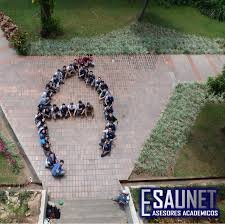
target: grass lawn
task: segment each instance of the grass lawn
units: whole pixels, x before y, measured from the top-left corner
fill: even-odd
[[[225,125],[225,104],[207,104],[202,110],[197,119],[188,142],[183,149],[179,152],[174,171],[174,176],[225,176],[225,134],[221,130]]]
[[[216,20],[211,19],[206,16],[202,15],[197,9],[185,6],[174,6],[170,8],[162,7],[163,6],[158,6],[154,4],[151,8],[148,9],[145,19],[145,21],[158,25],[174,29],[181,32],[199,35],[215,38],[220,37],[225,39],[225,22],[220,22]]]
[[[142,7],[142,1],[137,1],[133,4],[129,4],[129,0],[115,0],[111,1],[99,0],[85,0],[81,1],[67,0],[62,1],[60,0],[56,0],[55,11],[55,16],[60,19],[64,29],[64,35],[59,38],[64,39],[69,39],[73,37],[90,37],[94,35],[104,34],[123,27],[135,20]],[[165,7],[150,4],[146,16],[145,21],[158,25],[160,25],[175,29],[186,33],[197,34],[212,37],[220,37],[224,38],[225,34],[225,24],[209,18],[200,14],[197,9],[195,9],[188,7],[179,7],[163,8]],[[15,0],[11,1],[7,0],[0,0],[0,9],[13,18],[17,24],[21,25],[30,35],[31,39],[37,39],[40,30],[39,13],[38,5],[31,4],[31,0]]]
[[[128,0],[115,0],[111,1],[99,0],[85,0],[81,1],[67,0],[56,0],[55,9],[55,17],[60,19],[62,26],[63,24],[64,34],[61,38],[64,39],[69,39],[76,36],[91,36],[106,33],[116,29],[120,28],[129,24],[134,20],[140,8],[137,3],[135,6],[131,6],[128,2]],[[39,31],[40,31],[39,10],[38,5],[32,4],[31,0],[15,0],[11,1],[5,0],[0,0],[0,9],[4,10],[6,14],[10,16],[30,34],[32,39],[36,38]]]
[[[9,164],[7,160],[3,157],[4,156],[0,154],[0,184],[17,183],[18,181],[18,174],[17,176],[14,172],[13,174],[12,168]]]

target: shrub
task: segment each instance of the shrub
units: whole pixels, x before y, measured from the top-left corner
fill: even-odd
[[[220,96],[225,94],[225,67],[224,65],[222,73],[215,77],[216,78],[212,77],[209,77],[207,83],[208,89],[209,87],[209,92],[212,94]]]
[[[1,203],[5,203],[7,200],[7,196],[5,191],[0,191],[0,201]]]
[[[172,54],[189,53],[197,54],[212,53],[221,54],[225,52],[225,46],[221,45],[223,39],[213,39],[180,33],[175,31],[175,30],[162,27],[147,23],[135,23],[123,28],[100,36],[87,38],[79,37],[72,38],[71,40],[40,40],[31,44],[31,48],[30,55],[83,55],[91,53],[97,55],[131,54],[144,54],[154,52],[159,54],[164,53]]]
[[[213,19],[215,19],[221,21],[225,21],[225,0],[160,0],[155,2],[159,3],[157,4],[163,5],[167,7],[171,7],[173,5],[186,5],[193,6],[199,9],[200,12],[205,15]]]
[[[16,50],[18,54],[23,55],[28,55],[29,53],[30,45],[28,41],[27,34],[27,33],[20,31],[22,30],[17,30],[12,36],[10,39],[10,42],[12,45]]]
[[[225,0],[198,0],[197,2],[196,0],[196,5],[202,14],[203,14],[211,18],[216,19],[220,21],[225,21]]]

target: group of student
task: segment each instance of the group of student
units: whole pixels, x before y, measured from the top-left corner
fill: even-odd
[[[94,117],[94,107],[88,102],[85,104],[80,100],[77,105],[71,102],[68,106],[64,103],[59,107],[55,104],[51,105],[51,99],[60,89],[60,85],[64,84],[65,79],[75,76],[82,80],[88,85],[95,89],[99,95],[99,100],[103,102],[104,110],[104,114],[106,122],[105,130],[103,131],[103,135],[99,144],[102,150],[101,158],[105,156],[111,152],[112,144],[115,137],[116,126],[118,123],[117,118],[113,114],[113,103],[114,99],[108,88],[108,86],[100,77],[96,78],[92,71],[89,71],[90,67],[94,67],[93,59],[92,55],[88,55],[79,59],[74,59],[73,63],[69,65],[57,70],[50,81],[46,84],[44,92],[42,93],[38,107],[38,112],[35,118],[35,123],[38,130],[40,144],[43,149],[46,156],[46,162],[45,164],[46,168],[50,168],[53,176],[62,176],[65,174],[65,170],[63,169],[64,161],[62,160],[58,160],[55,154],[51,149],[51,145],[49,141],[48,126],[47,128],[46,120],[51,119],[60,119],[72,117],[85,117],[89,116]]]

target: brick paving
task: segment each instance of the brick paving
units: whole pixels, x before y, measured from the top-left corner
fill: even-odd
[[[59,157],[65,160],[66,177],[59,179],[54,179],[49,171],[44,168],[44,155],[38,141],[37,131],[33,121],[40,95],[46,83],[57,69],[72,61],[73,57],[17,57],[13,51],[6,47],[0,47],[0,103],[14,131],[44,186],[53,198],[61,198],[69,200],[81,198],[110,198],[117,193],[120,187],[119,180],[128,178],[140,151],[144,141],[151,131],[168,101],[169,96],[175,83],[194,80],[199,81],[206,80],[208,75],[212,75],[221,70],[222,66],[225,62],[225,55],[166,55],[154,56],[150,55],[134,56],[101,56],[95,57],[96,66],[93,70],[95,74],[101,76],[108,84],[115,97],[114,109],[119,120],[119,125],[117,133],[117,138],[110,157],[101,158],[98,143],[104,127],[104,120],[102,110],[102,105],[98,101],[97,93],[86,87],[84,83],[76,78],[72,78],[66,81],[58,94],[54,96],[53,101],[58,104],[72,101],[76,103],[79,99],[93,103],[95,110],[95,118],[81,119],[82,118],[53,121],[48,122],[53,149]],[[0,45],[3,38],[0,32]]]

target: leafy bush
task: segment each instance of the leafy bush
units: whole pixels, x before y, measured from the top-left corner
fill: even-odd
[[[215,77],[209,77],[208,80],[207,85],[209,89],[209,92],[212,94],[220,96],[224,96],[225,92],[225,65],[222,72],[222,74],[220,74],[214,78]]]
[[[196,1],[192,0],[161,0],[157,1],[154,1],[161,5],[167,6],[178,5],[191,5]]]
[[[225,0],[198,0],[197,2],[196,0],[196,5],[199,9],[201,13],[211,18],[216,19],[220,21],[225,21]]]
[[[195,83],[191,84],[178,84],[175,89],[166,108],[156,126],[153,130],[149,138],[145,142],[142,150],[138,160],[135,167],[135,173],[146,172],[152,175],[161,176],[168,175],[168,169],[174,166],[176,157],[178,151],[183,148],[188,139],[191,129],[200,110],[205,103],[206,99],[207,88],[203,85]]]
[[[5,191],[0,191],[0,201],[1,203],[5,203],[7,200],[7,196]]]
[[[169,7],[173,5],[186,5],[193,6],[199,9],[201,13],[213,19],[215,19],[221,21],[225,21],[225,0],[160,0],[155,2],[159,3],[157,4],[163,5],[167,7]]]
[[[14,48],[15,48],[18,54],[23,55],[28,55],[30,47],[27,36],[27,33],[20,31],[22,30],[17,30],[12,36],[10,39],[10,42]]]
[[[147,54],[145,53],[170,54],[191,53],[195,54],[214,53],[223,54],[225,51],[225,44],[223,39],[213,39],[180,33],[174,30],[157,26],[147,23],[134,23],[122,29],[103,35],[89,38],[77,37],[67,41],[65,40],[40,40],[31,44],[31,48],[30,55],[83,55],[91,53],[97,55],[129,54]]]

